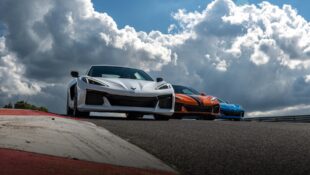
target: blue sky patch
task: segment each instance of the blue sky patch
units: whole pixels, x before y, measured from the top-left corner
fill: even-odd
[[[144,31],[148,32],[154,30],[158,30],[164,33],[167,33],[169,25],[175,22],[171,15],[172,13],[177,12],[178,9],[185,9],[188,11],[200,11],[204,9],[212,0],[182,0],[184,1],[176,0],[130,0],[132,1],[124,0],[91,0],[94,4],[94,8],[98,11],[108,13],[117,23],[119,28],[123,28],[125,25],[129,25],[133,27],[138,31]],[[309,21],[310,17],[310,13],[308,9],[310,6],[310,1],[304,0],[271,0],[270,3],[275,4],[281,7],[284,4],[290,4],[293,8],[297,9],[299,14]],[[259,4],[262,0],[235,0],[234,2],[240,5],[249,3],[250,4]]]

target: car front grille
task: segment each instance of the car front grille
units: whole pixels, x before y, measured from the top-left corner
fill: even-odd
[[[135,97],[127,96],[111,95],[107,95],[107,97],[111,105],[116,106],[122,106],[139,107],[155,107],[157,103],[157,97]]]
[[[187,111],[194,112],[212,112],[212,106],[196,106],[186,105],[183,107],[185,107]]]
[[[175,111],[181,111],[183,106],[188,112],[204,112],[215,113],[219,113],[220,109],[219,105],[209,106],[199,106],[189,105],[178,103],[176,103],[175,106]]]
[[[173,97],[170,93],[170,95],[164,95],[156,97],[141,97],[125,96],[109,94],[104,92],[97,91],[91,90],[87,90],[86,93],[86,99],[85,103],[88,105],[103,105],[104,103],[104,97],[106,97],[111,105],[114,106],[118,106],[139,107],[144,107],[155,108],[158,102],[159,107],[165,109],[171,109],[172,107]]]
[[[242,111],[221,111],[221,113],[227,116],[243,116],[244,114],[244,112]]]

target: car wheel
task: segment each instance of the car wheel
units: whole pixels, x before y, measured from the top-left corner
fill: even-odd
[[[174,119],[182,119],[182,116],[181,115],[173,114],[172,117]]]
[[[215,120],[216,117],[211,115],[207,116],[204,118],[207,120]]]
[[[137,113],[127,113],[126,115],[127,119],[132,120],[138,119],[139,118],[143,118],[143,114]]]
[[[67,114],[68,116],[72,116],[73,114],[73,110],[74,109],[70,108],[69,103],[69,95],[67,95],[67,101],[66,108]]]
[[[76,117],[85,117],[86,118],[90,116],[90,112],[86,112],[82,111],[84,112],[77,110],[79,109],[74,109],[73,112],[73,116]]]
[[[154,114],[154,119],[157,120],[169,120],[170,118],[170,116],[161,115],[157,114]]]
[[[91,112],[83,112],[78,110],[77,105],[77,94],[78,96],[77,91],[77,87],[75,87],[74,103],[73,114],[74,117],[89,117],[90,113]]]

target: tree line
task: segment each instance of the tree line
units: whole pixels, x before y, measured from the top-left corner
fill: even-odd
[[[38,107],[34,105],[30,104],[25,101],[18,101],[14,104],[11,103],[11,102],[3,106],[3,108],[12,109],[23,109],[36,110],[41,111],[48,112],[48,109],[45,107],[40,106]]]

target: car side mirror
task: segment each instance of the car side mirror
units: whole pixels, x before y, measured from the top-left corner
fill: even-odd
[[[201,96],[205,96],[207,95],[203,92],[201,92],[200,94]]]
[[[77,71],[71,71],[71,76],[74,78],[78,78],[79,76],[79,72]]]
[[[159,77],[157,79],[156,77],[156,82],[162,82],[163,80],[163,78]]]

